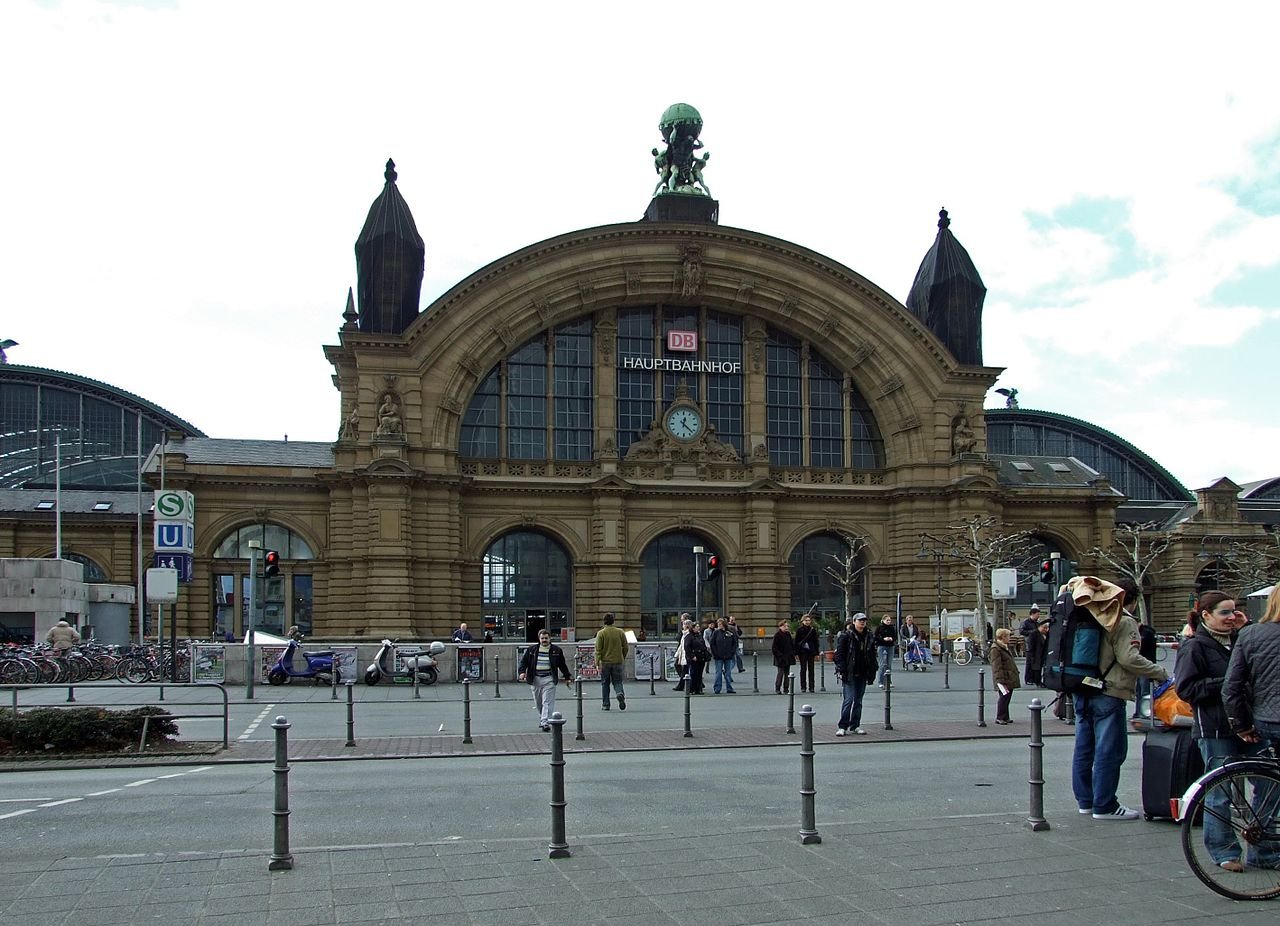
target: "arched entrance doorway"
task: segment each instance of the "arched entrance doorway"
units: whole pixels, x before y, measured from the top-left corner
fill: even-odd
[[[708,555],[720,553],[718,548],[702,536],[688,532],[674,531],[662,535],[648,544],[641,556],[641,625],[647,639],[675,639],[678,634],[680,613],[687,612],[701,619],[721,616],[723,597],[723,576],[701,583],[701,601],[698,600],[694,546],[702,546]]]
[[[536,642],[538,631],[546,627],[556,638],[573,625],[571,569],[569,553],[555,538],[538,531],[512,531],[497,538],[485,552],[482,562],[482,582],[483,626],[486,640]]]

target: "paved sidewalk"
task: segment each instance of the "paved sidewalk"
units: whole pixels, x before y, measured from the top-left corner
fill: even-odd
[[[796,826],[783,819],[771,826],[678,836],[569,834],[571,858],[550,860],[545,843],[533,839],[357,846],[298,852],[291,871],[269,872],[262,853],[222,853],[61,859],[51,864],[18,861],[6,866],[0,926],[81,926],[159,922],[169,925],[418,924],[494,926],[600,924],[612,926],[750,926],[754,924],[1025,924],[1036,926],[1213,923],[1275,925],[1279,903],[1235,904],[1208,891],[1186,870],[1170,825],[1067,820],[1047,832],[1032,833],[1018,815],[945,817],[903,824],[819,826],[822,844],[801,846]]]

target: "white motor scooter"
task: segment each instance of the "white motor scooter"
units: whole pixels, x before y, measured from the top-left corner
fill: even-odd
[[[432,686],[438,679],[437,657],[445,652],[446,646],[441,642],[434,642],[425,650],[418,648],[398,648],[391,639],[383,639],[374,660],[367,668],[364,677],[366,684],[375,685],[384,679],[406,678],[411,680],[416,674],[419,684]]]

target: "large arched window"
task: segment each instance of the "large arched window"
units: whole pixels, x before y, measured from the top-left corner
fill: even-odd
[[[572,597],[571,564],[568,552],[556,539],[544,533],[532,531],[512,531],[497,538],[485,552],[482,562],[483,631],[498,640],[535,641],[540,629],[547,628],[556,636],[572,625]]]
[[[793,549],[789,558],[790,582],[791,587],[790,602],[792,616],[797,617],[812,610],[819,617],[842,626],[844,616],[845,600],[844,588],[835,581],[829,569],[842,577],[846,575],[844,564],[849,554],[849,545],[843,538],[833,533],[825,532],[808,536]],[[865,555],[860,554],[853,564],[854,592],[851,603],[853,612],[866,611],[867,583]]]
[[[718,549],[701,536],[686,532],[670,532],[658,537],[647,545],[641,556],[641,616],[642,628],[648,637],[674,638],[679,630],[679,614],[686,611],[704,617],[721,615],[723,576],[701,583],[701,602],[697,595],[697,562],[692,548],[702,546],[707,555],[718,553]]]
[[[260,542],[262,551],[273,550],[279,553],[283,561],[283,575],[273,579],[257,579],[260,584],[261,610],[251,623],[258,630],[279,635],[295,624],[304,635],[313,633],[313,577],[309,562],[315,559],[315,553],[305,539],[291,529],[275,523],[257,523],[231,529],[216,545],[213,556],[211,633],[215,639],[242,639],[250,626],[250,578],[249,573],[250,541]]]
[[[587,316],[546,332],[520,346],[489,372],[478,387],[463,418],[459,452],[463,457],[526,460],[591,460],[593,453],[593,351],[592,318]]]

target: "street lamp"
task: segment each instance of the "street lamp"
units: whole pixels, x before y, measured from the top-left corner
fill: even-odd
[[[917,554],[918,559],[933,559],[935,563],[936,593],[936,613],[938,621],[938,631],[939,653],[944,669],[944,689],[949,690],[949,666],[950,662],[945,637],[945,630],[942,611],[942,565],[944,560],[956,558],[958,551],[953,542],[922,531],[920,535],[920,548]]]

